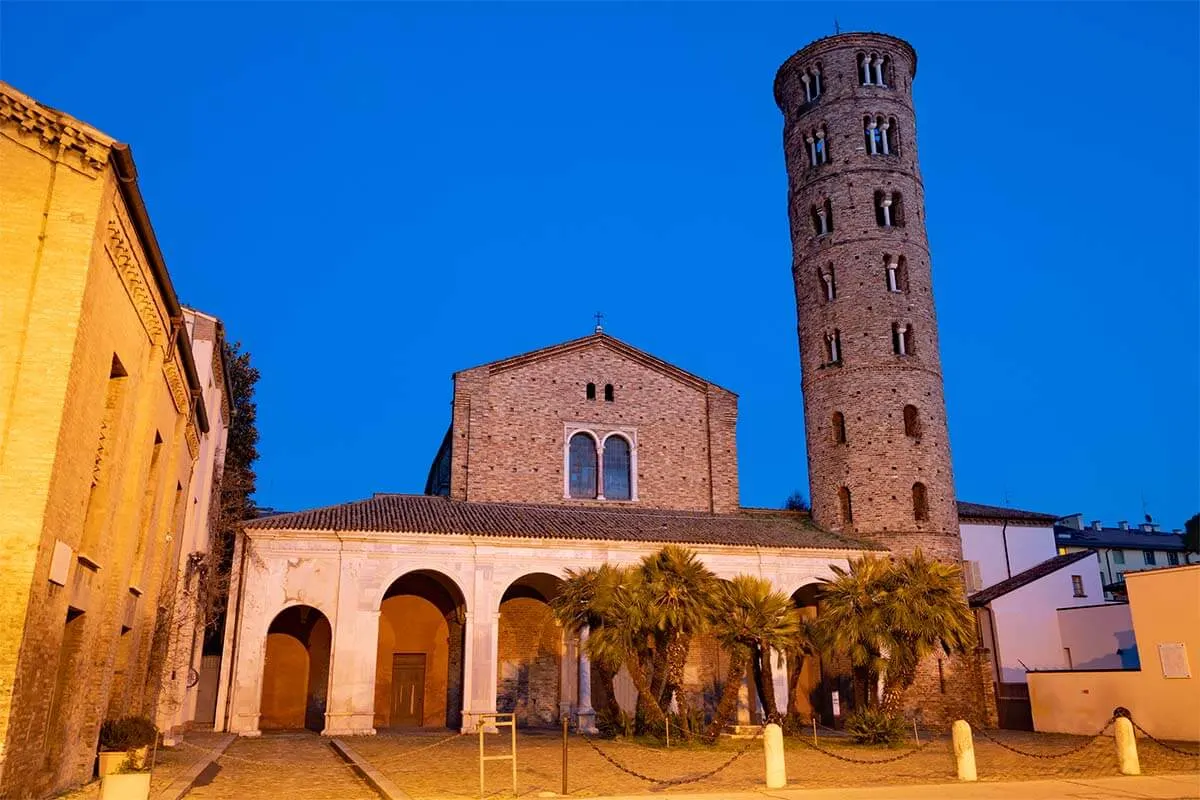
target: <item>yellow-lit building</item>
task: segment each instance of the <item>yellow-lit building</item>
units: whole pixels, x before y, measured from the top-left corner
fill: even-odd
[[[155,713],[168,642],[180,544],[191,508],[186,497],[201,440],[209,427],[182,311],[155,238],[128,146],[0,82],[0,597],[0,797],[40,796],[91,778],[100,723],[108,716]]]

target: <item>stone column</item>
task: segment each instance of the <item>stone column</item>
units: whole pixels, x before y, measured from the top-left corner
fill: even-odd
[[[465,693],[468,705],[464,711],[463,724],[464,732],[476,732],[479,714],[496,713],[497,705],[499,612],[486,612],[476,611],[467,613],[466,634]],[[494,727],[489,725],[484,729],[494,733]]]
[[[586,646],[590,633],[589,626],[585,625],[580,628],[578,651],[579,658],[578,665],[578,691],[577,730],[582,733],[589,734],[594,734],[598,732],[595,723],[595,712],[592,707],[591,690],[591,674],[590,659],[586,651]]]
[[[777,650],[771,649],[769,655],[772,661],[772,689],[774,693],[777,708],[786,715],[788,708],[788,694],[789,680],[787,659]]]
[[[876,85],[883,86],[885,85],[882,71],[883,58],[880,56],[876,56],[874,60],[875,80]]]
[[[358,585],[347,576],[342,583],[334,629],[330,667],[331,679],[325,715],[325,727],[321,734],[328,736],[375,735],[374,720],[375,688],[380,610],[368,600],[362,603],[357,602]]]

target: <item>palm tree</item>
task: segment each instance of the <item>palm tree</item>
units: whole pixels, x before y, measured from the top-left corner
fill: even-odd
[[[946,564],[926,558],[919,548],[912,555],[904,557],[892,565],[884,612],[892,648],[889,656],[882,707],[889,711],[899,711],[902,695],[914,683],[919,661],[939,647],[946,653],[963,652],[973,645],[975,640],[974,620],[965,599],[960,568],[955,564]]]
[[[886,559],[869,555],[849,561],[849,570],[831,565],[835,578],[819,580],[823,584],[820,612],[814,624],[817,637],[831,653],[845,654],[850,660],[855,692],[867,707],[877,705],[876,679],[886,666],[885,654],[893,650],[885,608],[890,581],[891,565]]]
[[[636,591],[642,604],[656,644],[651,684],[651,689],[660,708],[668,708],[673,697],[677,702],[683,720],[690,719],[687,700],[680,690],[683,684],[685,667],[692,639],[705,628],[710,614],[715,576],[700,560],[693,550],[673,545],[669,545],[643,559],[637,570]]]
[[[738,694],[748,666],[754,670],[759,696],[768,719],[778,719],[778,713],[772,686],[770,656],[772,650],[789,653],[803,646],[801,614],[788,596],[775,590],[768,580],[741,574],[731,580],[719,582],[711,622],[711,631],[719,643],[730,652],[729,672],[713,719],[705,734],[713,738],[729,723],[736,709]]]
[[[616,591],[624,579],[624,570],[604,564],[599,567],[590,567],[579,570],[567,569],[566,576],[558,594],[551,601],[551,606],[560,624],[568,631],[578,631],[587,624],[594,638],[589,640],[588,653],[593,662],[594,674],[601,689],[597,700],[611,723],[620,719],[621,711],[616,699],[613,682],[623,660],[601,649],[598,657],[591,642],[604,626],[613,622],[613,604],[616,599]]]

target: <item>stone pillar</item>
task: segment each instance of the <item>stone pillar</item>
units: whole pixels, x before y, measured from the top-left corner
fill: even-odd
[[[463,717],[463,732],[473,732],[477,730],[478,718],[480,714],[496,712],[498,672],[498,652],[499,612],[481,612],[477,611],[467,613],[466,632],[465,694],[467,703]],[[493,733],[494,728],[489,725],[486,729]]]
[[[589,734],[594,734],[598,732],[595,722],[596,713],[592,706],[591,694],[592,690],[590,659],[586,651],[586,646],[590,633],[589,626],[585,625],[579,631],[578,657],[578,691],[577,730],[582,733]]]
[[[370,600],[362,607],[357,601],[358,585],[348,577],[342,582],[338,613],[335,620],[330,668],[331,676],[329,694],[325,715],[325,727],[321,733],[326,736],[375,735],[374,720],[375,687],[380,609],[371,607]]]
[[[769,655],[772,665],[772,687],[777,707],[781,713],[787,713],[788,707],[788,694],[789,680],[787,659],[777,650],[771,648]]]

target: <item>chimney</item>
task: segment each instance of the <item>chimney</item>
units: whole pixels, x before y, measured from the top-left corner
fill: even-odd
[[[1155,527],[1153,523],[1142,523],[1139,528],[1144,532],[1153,532]]]
[[[1090,525],[1093,530],[1098,531],[1102,530],[1102,522],[1099,520],[1093,520]]]
[[[1128,521],[1123,520],[1118,522],[1118,525],[1121,530],[1128,531],[1129,529],[1129,525]]]
[[[1073,514],[1060,518],[1057,522],[1064,527],[1067,527],[1076,530],[1082,530],[1082,514]]]

